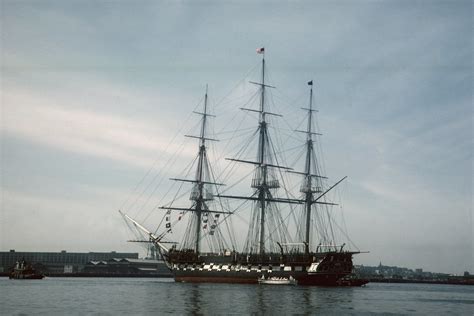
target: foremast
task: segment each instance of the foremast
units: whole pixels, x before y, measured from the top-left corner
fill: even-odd
[[[209,203],[214,200],[214,194],[211,186],[223,185],[212,181],[212,173],[207,154],[206,145],[208,141],[217,141],[216,139],[208,138],[206,133],[208,117],[214,116],[208,113],[208,92],[206,87],[206,91],[204,99],[203,112],[193,112],[202,116],[200,131],[199,136],[189,135],[184,136],[194,138],[199,140],[199,149],[197,159],[197,165],[194,179],[183,179],[173,178],[170,180],[192,183],[193,185],[189,199],[193,202],[191,206],[187,208],[183,207],[163,206],[159,208],[168,210],[168,215],[172,210],[181,211],[180,217],[187,212],[192,212],[193,218],[190,219],[184,238],[184,249],[192,249],[195,254],[199,254],[201,250],[202,229],[201,222],[205,223],[203,227],[207,227],[208,213],[215,213],[219,214],[224,212],[209,209]],[[168,232],[171,232],[171,224],[167,223]]]
[[[203,116],[202,121],[200,134],[199,139],[199,149],[197,171],[196,170],[195,182],[190,198],[190,199],[195,201],[194,213],[196,217],[195,238],[195,242],[194,249],[196,253],[200,252],[201,227],[202,213],[207,207],[205,203],[204,191],[203,174],[203,168],[205,163],[207,164],[206,140],[205,136],[207,117],[208,117],[207,110],[207,102],[208,98],[207,85],[206,90],[205,96],[203,113],[200,114]]]

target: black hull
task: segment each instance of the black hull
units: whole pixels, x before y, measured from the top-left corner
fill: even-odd
[[[229,256],[217,255],[197,255],[177,251],[168,256],[167,261],[176,282],[205,283],[227,283],[256,284],[261,277],[295,278],[299,285],[340,286],[349,284],[340,282],[352,272],[352,252],[337,252],[287,255],[269,254],[262,256],[243,255],[235,253]]]
[[[43,279],[44,277],[44,275],[40,274],[10,274],[9,277],[9,279],[19,279],[28,280]]]

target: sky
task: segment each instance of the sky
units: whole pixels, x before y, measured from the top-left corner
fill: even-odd
[[[474,272],[473,179],[473,22],[471,1],[147,1],[104,0],[72,1],[0,0],[1,103],[0,130],[1,155],[0,250],[35,251],[139,251],[138,245],[125,242],[131,237],[117,210],[136,197],[134,189],[151,168],[158,168],[178,150],[183,161],[193,158],[196,147],[180,147],[182,134],[197,121],[189,115],[199,103],[208,84],[212,103],[218,104],[249,71],[257,69],[260,59],[255,48],[265,47],[269,78],[288,99],[306,101],[307,81],[314,80],[326,170],[335,179],[348,175],[344,190],[345,220],[349,235],[359,249],[370,252],[355,256],[355,264],[376,265],[380,263],[450,273]],[[142,208],[151,210],[156,202],[152,200]]]

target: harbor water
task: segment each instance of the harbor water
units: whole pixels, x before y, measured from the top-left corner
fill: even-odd
[[[191,314],[204,315],[309,315],[313,314],[326,315],[474,315],[474,287],[457,285],[410,284],[393,284],[371,283],[364,287],[340,287],[340,288],[269,285],[197,284],[177,283],[170,279],[104,278],[46,278],[42,280],[10,280],[6,278],[0,278],[0,315],[116,315],[120,314],[135,315]]]

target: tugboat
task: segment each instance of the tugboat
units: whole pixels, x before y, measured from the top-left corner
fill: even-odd
[[[229,158],[225,158],[228,165],[220,175],[213,170],[208,153],[209,143],[218,140],[208,134],[210,118],[215,116],[209,113],[207,87],[204,99],[202,111],[193,112],[201,116],[199,135],[184,135],[199,140],[198,152],[194,161],[183,173],[181,178],[170,178],[180,186],[171,200],[157,208],[163,211],[163,217],[158,227],[152,231],[131,217],[119,210],[130,228],[143,239],[154,243],[178,282],[248,283],[258,284],[262,274],[288,281],[293,278],[301,285],[345,286],[344,277],[352,273],[353,266],[352,257],[361,252],[357,249],[349,249],[342,241],[351,242],[342,228],[338,237],[335,231],[342,226],[336,223],[331,207],[338,205],[327,199],[328,193],[346,178],[329,183],[320,160],[317,139],[321,134],[316,130],[315,117],[317,112],[313,104],[313,80],[309,81],[309,105],[303,108],[307,114],[303,128],[294,130],[306,136],[300,140],[301,153],[296,160],[296,170],[288,166],[281,138],[272,139],[272,134],[278,132],[280,114],[272,112],[270,107],[272,98],[270,91],[276,87],[266,84],[265,49],[260,47],[256,52],[263,55],[259,82],[250,81],[257,89],[241,109],[250,115],[256,116],[257,126],[249,128],[254,131],[245,144]],[[237,194],[233,192],[245,180],[250,182],[250,190]],[[247,130],[240,127],[227,132],[235,134]],[[244,217],[243,224],[234,225],[232,218],[239,220]],[[247,224],[246,238],[241,229]],[[227,190],[221,187],[231,183]],[[180,238],[181,242],[177,243],[175,238]],[[187,183],[191,188],[185,190]],[[184,200],[189,195],[189,201]]]
[[[43,279],[44,275],[35,270],[32,265],[28,263],[24,260],[20,260],[22,261],[17,261],[14,267],[9,276],[9,279]]]
[[[368,282],[369,284],[369,280],[365,278],[360,278],[352,274],[342,278],[337,281],[337,286],[360,286],[358,287],[365,286]]]

